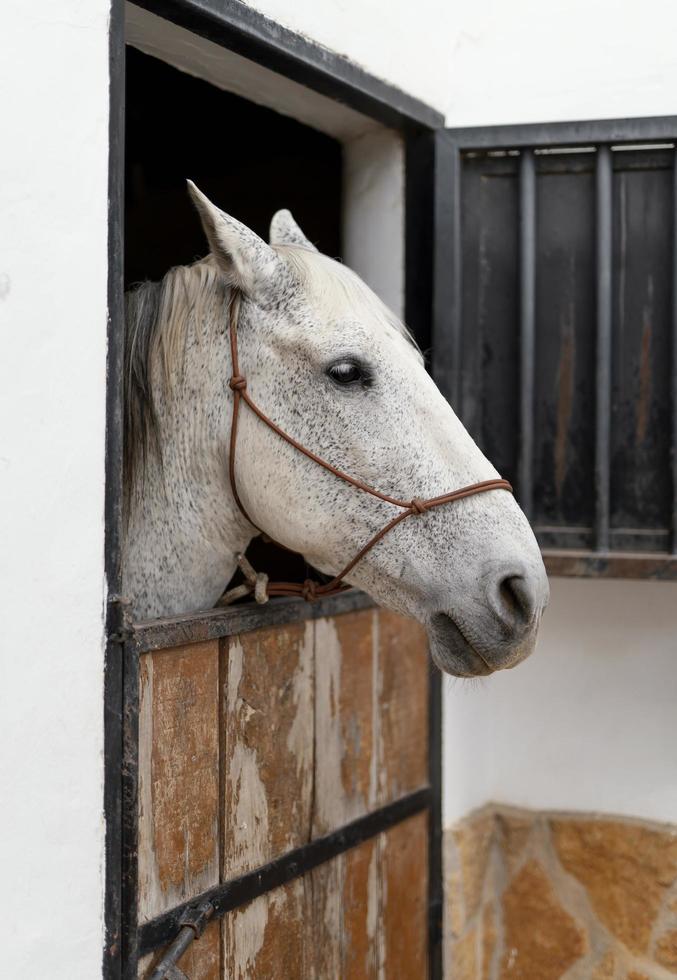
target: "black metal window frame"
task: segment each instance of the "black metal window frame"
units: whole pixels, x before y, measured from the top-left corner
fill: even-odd
[[[123,426],[122,377],[124,334],[124,213],[125,47],[124,0],[112,0],[110,24],[110,81],[108,250],[109,256],[105,538],[105,570],[107,586],[104,726],[105,730],[105,939],[102,974],[109,980],[136,977],[138,956],[171,941],[181,928],[180,945],[202,931],[206,913],[218,915],[256,897],[419,811],[429,811],[429,912],[428,921],[429,977],[434,980],[442,977],[442,950],[441,677],[431,672],[429,704],[429,785],[237,880],[224,884],[139,927],[137,920],[137,811],[139,656],[153,649],[368,607],[373,603],[360,593],[339,597],[311,606],[295,600],[276,600],[267,607],[215,611],[137,627],[129,622],[121,592],[122,471]],[[138,0],[139,6],[401,132],[406,150],[405,294],[407,319],[424,347],[428,346],[431,330],[434,138],[444,121],[440,113],[416,99],[374,77],[348,61],[286,29],[235,0]]]
[[[677,579],[677,165],[673,182],[673,288],[671,318],[671,439],[672,523],[669,553],[626,553],[610,551],[609,516],[611,381],[611,322],[612,148],[658,144],[672,144],[673,160],[677,162],[677,116],[658,117],[444,129],[435,134],[436,151],[433,261],[434,265],[433,338],[437,381],[452,404],[459,405],[461,389],[463,312],[462,307],[463,258],[462,251],[462,166],[463,154],[519,151],[519,293],[520,375],[518,493],[525,512],[530,516],[533,488],[533,403],[534,381],[536,224],[535,219],[535,155],[536,151],[591,147],[595,148],[596,211],[596,346],[594,472],[595,513],[593,550],[585,551],[543,549],[548,572],[557,575]]]

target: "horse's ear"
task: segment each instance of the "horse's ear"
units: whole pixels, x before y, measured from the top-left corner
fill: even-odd
[[[317,251],[316,247],[308,240],[288,209],[284,209],[276,212],[271,221],[269,238],[271,245],[293,245],[303,247],[313,251]]]
[[[274,276],[280,265],[280,260],[274,250],[245,225],[216,207],[197,187],[192,181],[187,180],[188,189],[199,215],[210,249],[229,284],[236,287],[252,298],[256,296]]]

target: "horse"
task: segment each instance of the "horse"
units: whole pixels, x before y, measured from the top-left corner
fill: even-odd
[[[427,372],[422,354],[405,326],[351,269],[316,250],[286,209],[273,215],[269,243],[215,205],[189,181],[189,189],[211,251],[204,259],[171,269],[160,282],[146,282],[128,291],[126,309],[123,583],[137,621],[214,607],[235,572],[238,557],[260,531],[301,556],[319,572],[333,577],[398,511],[385,497],[420,500],[498,477]],[[421,507],[368,550],[345,576],[347,584],[363,590],[379,604],[420,621],[427,631],[432,659],[441,670],[464,678],[515,666],[532,652],[550,590],[540,551],[529,524],[511,493],[500,487],[431,509]],[[270,419],[293,439],[282,438],[253,411],[239,413],[235,489],[228,470],[230,430],[234,401],[232,330],[237,327],[239,370],[246,373],[247,390]],[[313,454],[379,494],[364,493],[310,458]],[[296,451],[293,440],[310,450],[310,456]],[[231,319],[237,298],[237,324]]]

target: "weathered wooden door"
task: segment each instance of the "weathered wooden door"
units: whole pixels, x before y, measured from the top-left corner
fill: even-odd
[[[430,670],[424,633],[416,624],[372,607],[365,597],[354,595],[315,607],[285,601],[262,613],[258,608],[222,612],[135,628],[133,641],[139,661],[138,722],[138,861],[136,865],[139,977],[148,977],[178,933],[187,911],[208,901],[213,910],[204,932],[177,961],[189,980],[208,978],[424,978],[428,971],[428,873],[430,808],[428,727]]]

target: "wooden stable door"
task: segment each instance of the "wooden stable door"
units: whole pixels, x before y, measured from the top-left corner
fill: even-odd
[[[420,980],[426,976],[428,953],[428,709],[430,668],[424,633],[416,624],[380,610],[368,608],[139,653],[138,866],[139,977],[148,977],[177,930],[178,911],[203,894],[228,898],[228,884],[294,851],[299,865],[286,870],[286,882],[255,896],[229,900],[236,906],[214,917],[177,963],[189,980],[263,978],[290,980],[386,977]],[[318,849],[345,825],[353,829],[337,848]],[[317,843],[310,869],[302,873],[307,847]],[[380,829],[380,814],[390,815]],[[349,834],[360,827],[352,845]]]

